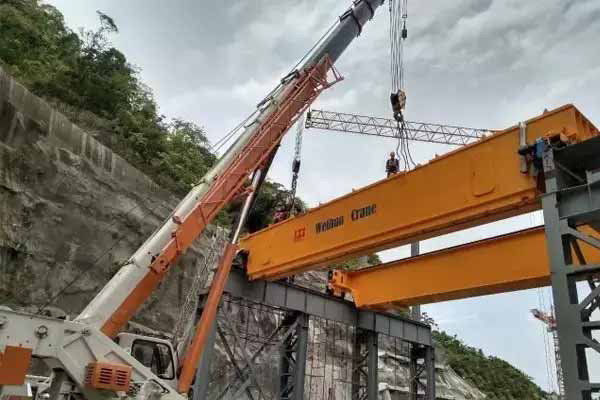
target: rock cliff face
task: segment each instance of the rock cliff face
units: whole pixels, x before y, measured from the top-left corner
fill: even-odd
[[[179,200],[160,188],[144,175],[28,91],[0,69],[0,303],[16,306],[55,306],[72,315],[76,315],[110,278],[119,267],[168,215]],[[163,283],[158,291],[137,314],[136,320],[145,324],[165,327],[172,326],[189,284],[196,262],[201,259],[202,237]]]
[[[149,179],[91,136],[70,122],[61,114],[33,95],[0,69],[0,304],[35,311],[42,307],[57,315],[77,315],[134,251],[169,214],[178,201],[174,196],[158,187]],[[156,330],[170,332],[188,293],[191,282],[208,248],[210,228],[208,234],[199,239],[137,314],[135,320]],[[395,399],[403,399],[407,373],[405,361],[391,355],[389,348],[384,345],[380,348],[382,395]],[[442,361],[438,367],[438,392],[440,398],[467,399],[480,399],[484,396],[453,373]],[[239,306],[225,304],[223,311],[232,322],[252,317],[263,336],[270,333],[279,317],[248,314],[242,317]],[[266,384],[272,386],[277,382],[276,359],[269,356],[259,367]],[[218,346],[214,377],[216,388],[223,386],[226,355],[222,346]],[[324,351],[314,350],[310,355],[311,365],[322,365],[321,373],[325,378],[334,368],[323,355]],[[311,273],[298,280],[317,288],[323,285],[323,274]],[[326,329],[312,327],[316,344],[324,341]],[[323,377],[322,388],[328,386]],[[337,349],[344,353],[349,349]],[[341,390],[337,398],[345,394]]]

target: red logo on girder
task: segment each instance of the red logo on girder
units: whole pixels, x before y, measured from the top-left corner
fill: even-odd
[[[304,238],[306,234],[306,228],[302,227],[304,228],[302,228],[295,230],[294,235],[294,241],[298,241],[304,239]]]

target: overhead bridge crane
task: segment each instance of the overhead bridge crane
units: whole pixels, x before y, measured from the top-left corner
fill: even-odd
[[[308,212],[245,237],[241,241],[241,246],[248,254],[247,270],[250,279],[278,279],[347,259],[429,238],[541,209],[540,197],[544,193],[530,167],[522,173],[523,156],[518,153],[519,147],[545,137],[560,136],[574,142],[582,141],[597,135],[597,130],[573,105],[567,105],[433,159],[427,164],[382,180],[312,209]]]
[[[544,286],[552,284],[567,398],[589,400],[592,392],[600,391],[600,385],[590,381],[585,348],[600,351],[600,345],[591,334],[600,328],[600,321],[593,321],[592,313],[600,307],[600,241],[597,237],[600,226],[600,132],[572,105],[566,105],[509,128],[481,138],[412,170],[382,180],[242,238],[239,245],[246,254],[246,270],[250,279],[276,280],[367,254],[403,245],[541,209],[544,210],[545,226],[530,229],[356,271],[335,271],[329,285],[338,295],[350,291],[357,306],[377,309],[435,302]],[[346,124],[341,130],[348,131],[353,122],[328,118],[312,112],[310,126],[335,123]],[[590,293],[578,296],[577,281],[588,281]]]
[[[543,226],[445,249],[417,257],[390,262],[376,267],[354,271],[334,271],[329,286],[336,294],[350,293],[357,306],[375,309],[385,309],[418,305],[545,286],[550,285],[549,263],[545,248],[546,244]],[[397,139],[400,133],[395,119],[314,109],[307,111],[305,127],[330,131]],[[499,132],[494,130],[424,122],[406,121],[406,140],[460,146],[474,142]],[[430,282],[426,285],[396,285],[399,280],[414,282]],[[501,258],[490,256],[490,252],[505,255]],[[452,265],[452,268],[439,268],[444,265]],[[488,265],[484,270],[480,265]],[[523,252],[523,247],[529,251]]]

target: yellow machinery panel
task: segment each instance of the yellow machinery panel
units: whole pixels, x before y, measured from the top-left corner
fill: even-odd
[[[342,260],[455,231],[538,209],[540,205],[535,179],[531,176],[520,172],[521,161],[518,151],[520,144],[519,127],[515,126],[437,158],[427,164],[378,182],[327,203],[308,212],[262,230],[242,239],[240,247],[249,253],[247,271],[250,279],[274,279],[295,274]],[[599,133],[573,105],[567,105],[527,121],[526,139],[529,144],[541,137],[560,134],[572,142],[582,141]]]
[[[384,309],[431,303],[540,287],[550,285],[549,262],[546,245],[544,228],[536,228],[443,250],[352,272],[336,271],[330,283],[335,292],[340,293],[350,292],[357,306],[375,309]],[[588,246],[581,246],[585,259],[591,263],[600,263],[600,251]]]

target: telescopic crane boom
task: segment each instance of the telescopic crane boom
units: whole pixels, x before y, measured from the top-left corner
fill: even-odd
[[[101,328],[106,335],[114,336],[152,292],[178,258],[221,210],[241,188],[251,173],[259,167],[295,120],[328,84],[325,79],[328,71],[354,38],[360,34],[364,25],[373,17],[376,9],[382,4],[383,0],[360,0],[340,17],[339,22],[310,56],[287,76],[259,106],[252,122],[246,125],[239,137],[217,163],[190,192],[175,209],[171,215],[155,233],[138,249],[130,259],[84,310],[77,319]]]

